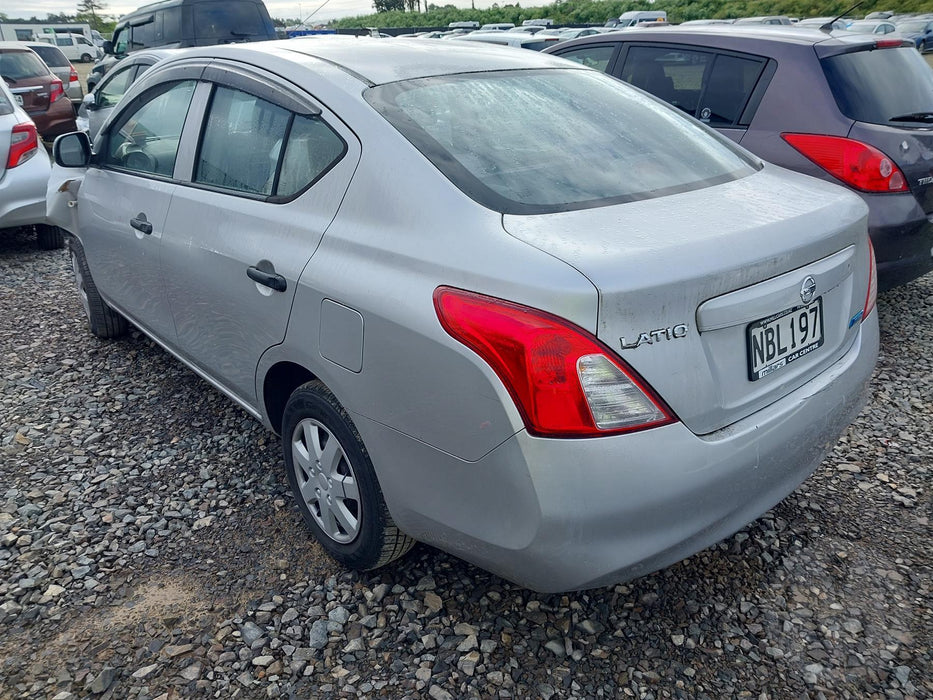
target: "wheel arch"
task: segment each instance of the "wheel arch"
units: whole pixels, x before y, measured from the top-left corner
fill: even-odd
[[[291,394],[300,386],[319,377],[300,364],[288,361],[279,361],[273,365],[266,371],[262,385],[262,396],[265,413],[272,429],[276,434],[280,435],[285,407]]]

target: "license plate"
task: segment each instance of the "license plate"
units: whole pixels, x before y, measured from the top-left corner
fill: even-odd
[[[24,104],[23,97],[19,94],[14,94],[13,96],[15,101],[19,106],[23,106]]]
[[[748,374],[750,381],[756,381],[783,368],[792,362],[818,349],[824,343],[823,330],[822,297],[819,297],[809,304],[792,308],[754,322],[747,327]]]

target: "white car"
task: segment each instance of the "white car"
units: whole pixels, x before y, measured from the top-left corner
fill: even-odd
[[[38,40],[55,45],[62,51],[69,60],[87,63],[103,58],[103,50],[86,39],[82,34],[57,34],[53,35],[40,35]]]
[[[39,246],[44,249],[62,248],[64,236],[59,228],[46,224],[46,189],[50,171],[49,158],[40,140],[35,124],[20,106],[4,82],[0,80],[0,229],[9,229],[35,225]]]

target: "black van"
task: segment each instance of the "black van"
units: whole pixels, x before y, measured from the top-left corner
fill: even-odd
[[[273,23],[262,0],[164,0],[141,7],[124,16],[117,22],[111,41],[104,43],[105,57],[94,68],[88,78],[89,92],[116,61],[135,51],[151,48],[178,48],[276,39]]]

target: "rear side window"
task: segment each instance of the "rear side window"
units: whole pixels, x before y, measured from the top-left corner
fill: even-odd
[[[857,121],[878,124],[893,124],[928,123],[933,113],[933,72],[917,50],[911,47],[901,47],[861,51],[829,57],[822,60],[823,69],[838,107],[845,116]]]
[[[157,37],[161,35],[161,13],[157,13],[148,21],[141,24],[133,25],[130,44],[128,51],[139,50],[157,45]]]
[[[478,73],[403,81],[374,87],[363,93],[367,100],[464,193],[490,209],[505,213],[525,214],[546,213],[610,205],[695,190],[747,176],[755,171],[757,164],[723,139],[668,108],[599,72],[572,68]]]
[[[613,45],[588,45],[558,53],[560,57],[573,61],[587,67],[606,72],[615,49]]]
[[[195,35],[198,40],[213,39],[229,42],[258,35],[268,35],[269,31],[257,5],[250,2],[217,2],[204,2],[193,5]]]
[[[64,54],[57,47],[49,45],[39,46],[41,45],[30,46],[34,50],[46,64],[51,67],[68,67],[71,63]]]
[[[0,52],[0,75],[15,80],[50,76],[49,69],[37,55],[31,51],[5,50]]]
[[[282,197],[290,197],[302,191],[322,176],[345,152],[345,142],[320,118],[296,115],[288,110],[245,92],[218,85],[214,92],[204,127],[194,180],[198,183],[249,194]]]
[[[742,125],[743,112],[757,84],[766,63],[761,58],[663,47],[632,46],[628,51],[620,76],[624,80],[651,93],[712,126],[727,127]]]
[[[2,90],[0,90],[0,116],[12,114],[14,110],[13,105],[9,99],[7,98],[6,93]]]

